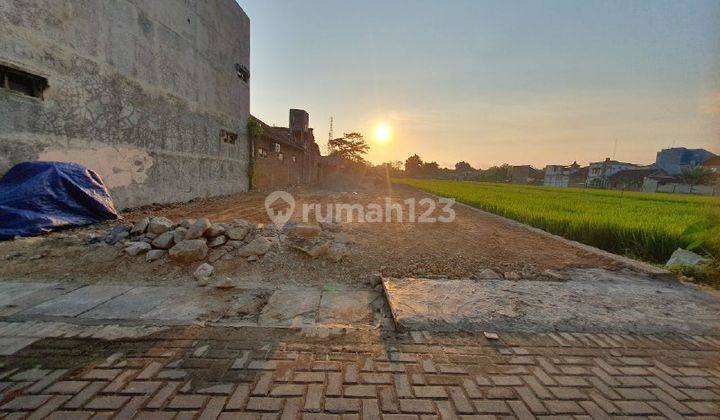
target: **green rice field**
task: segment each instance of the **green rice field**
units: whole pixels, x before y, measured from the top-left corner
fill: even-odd
[[[664,263],[676,248],[681,247],[716,257],[720,254],[720,198],[674,194],[627,192],[609,190],[562,188],[463,181],[417,179],[395,179],[395,183],[413,186],[437,195],[454,198],[460,202],[525,223],[555,234],[612,252],[655,263]]]

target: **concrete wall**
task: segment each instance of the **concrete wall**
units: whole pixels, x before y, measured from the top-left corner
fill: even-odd
[[[124,208],[147,204],[185,201],[194,198],[246,191],[248,187],[248,145],[246,127],[249,111],[249,85],[238,77],[235,70],[236,62],[249,68],[249,19],[234,0],[1,0],[0,8],[0,63],[46,77],[49,83],[43,99],[28,97],[0,88],[0,175],[16,163],[29,160],[51,160],[72,161],[84,164],[102,175],[118,207]],[[221,141],[221,129],[239,134],[234,144]]]

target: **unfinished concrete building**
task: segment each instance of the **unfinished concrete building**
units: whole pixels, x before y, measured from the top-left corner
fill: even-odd
[[[153,1],[133,0],[100,1],[62,0],[3,1],[0,9],[0,176],[18,162],[36,160],[71,161],[85,165],[102,176],[119,209],[147,204],[185,201],[193,198],[247,191],[249,146],[246,127],[249,115],[249,18],[233,0],[194,1],[176,0]]]

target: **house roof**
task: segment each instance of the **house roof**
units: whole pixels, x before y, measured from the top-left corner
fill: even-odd
[[[702,163],[702,166],[720,166],[720,156],[714,156],[709,158]]]
[[[263,136],[274,142],[276,142],[300,150],[304,150],[304,148],[291,140],[290,129],[286,127],[276,127],[270,126],[262,121],[256,117],[250,115],[251,119],[259,123],[263,130]]]
[[[623,170],[616,173],[608,177],[609,182],[624,182],[636,180],[641,180],[647,176],[659,176],[668,175],[664,171],[653,168],[642,168],[636,169]]]

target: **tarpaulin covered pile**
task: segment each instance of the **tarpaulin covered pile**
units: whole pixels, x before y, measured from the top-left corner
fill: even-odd
[[[0,180],[0,240],[10,239],[17,235],[22,236],[32,236],[63,228],[86,225],[119,217],[107,189],[100,178],[95,172],[75,163],[55,162],[25,162],[13,166]]]

